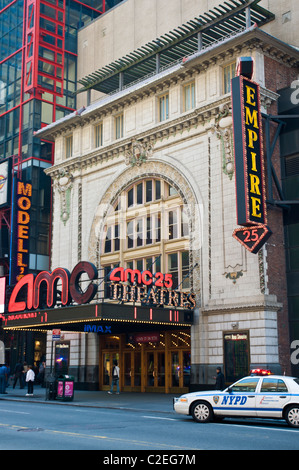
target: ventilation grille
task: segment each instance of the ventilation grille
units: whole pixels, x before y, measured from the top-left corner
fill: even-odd
[[[289,157],[285,159],[285,167],[286,177],[294,176],[295,175],[299,175],[299,155],[297,155],[295,156]]]

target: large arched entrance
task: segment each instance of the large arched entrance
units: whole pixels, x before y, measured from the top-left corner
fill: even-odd
[[[147,162],[140,167],[128,169],[113,182],[100,204],[92,226],[90,237],[90,259],[104,271],[105,279],[113,269],[119,267],[135,272],[166,273],[171,277],[172,289],[188,293],[192,290],[199,295],[199,248],[198,237],[200,222],[199,206],[196,202],[191,188],[179,172],[168,165],[156,162]],[[120,385],[122,390],[178,392],[187,391],[190,380],[191,352],[191,328],[166,329],[162,325],[150,330],[140,324],[135,328],[131,325],[125,325],[119,335],[101,336],[99,365],[100,389],[109,390],[113,360],[117,359],[121,370]],[[105,288],[109,289],[109,283],[105,283]],[[195,229],[197,233],[196,239],[194,235]],[[138,284],[137,276],[134,282]]]

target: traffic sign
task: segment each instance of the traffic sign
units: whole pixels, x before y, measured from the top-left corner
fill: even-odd
[[[59,329],[53,329],[52,332],[52,340],[60,340],[61,336],[61,330]]]
[[[237,240],[248,250],[252,253],[257,253],[272,234],[272,233],[268,226],[264,225],[254,225],[252,226],[235,229],[233,233],[233,237]]]

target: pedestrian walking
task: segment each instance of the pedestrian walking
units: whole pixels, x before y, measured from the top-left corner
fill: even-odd
[[[216,372],[217,374],[215,378],[216,382],[215,383],[215,389],[221,391],[225,389],[225,379],[220,367],[217,367]]]
[[[28,385],[28,391],[26,395],[27,396],[33,396],[33,389],[35,377],[35,374],[31,365],[29,365],[28,368],[26,375],[26,381]]]
[[[45,370],[46,364],[44,360],[39,366],[39,371],[37,377],[37,381],[43,388],[44,386],[44,382]]]
[[[3,364],[0,368],[0,394],[4,394],[6,393],[5,388],[6,390],[6,385],[8,377],[8,371],[7,364]]]
[[[23,365],[19,359],[19,362],[16,364],[14,372],[14,378],[13,389],[14,389],[18,380],[19,380],[21,390],[23,387],[24,389],[23,378],[23,373],[24,369]]]
[[[5,364],[7,369],[7,376],[5,388],[8,388],[9,386],[10,370],[10,366],[7,364]],[[5,393],[7,393],[6,391]]]
[[[120,391],[119,386],[119,379],[120,369],[116,360],[114,360],[113,363],[114,364],[112,370],[112,378],[110,391],[107,393],[112,394],[113,392],[114,385],[116,385],[116,392],[118,395]]]
[[[24,362],[23,364],[22,379],[23,387],[27,386],[26,385],[26,376],[28,369],[28,367],[27,362]]]

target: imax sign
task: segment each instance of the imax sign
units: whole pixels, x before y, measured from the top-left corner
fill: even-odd
[[[94,325],[86,324],[84,326],[84,332],[99,333],[110,334],[112,333],[110,325],[106,325],[104,326],[93,324]]]

